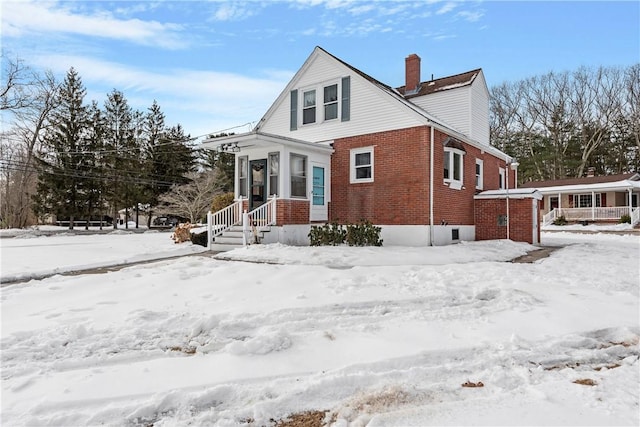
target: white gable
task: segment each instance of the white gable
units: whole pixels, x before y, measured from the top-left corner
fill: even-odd
[[[407,107],[397,99],[371,81],[325,52],[317,47],[312,54],[265,115],[258,126],[259,131],[314,142],[328,141],[338,138],[418,126],[426,123],[425,117]],[[339,95],[343,77],[349,77],[350,85],[350,112],[348,121],[342,121],[339,113],[336,119],[323,121],[323,88],[337,83]],[[316,122],[311,124],[302,124],[302,107],[303,91],[316,89]],[[291,98],[290,93],[293,89],[298,91],[298,121],[296,130],[290,130],[291,106]]]

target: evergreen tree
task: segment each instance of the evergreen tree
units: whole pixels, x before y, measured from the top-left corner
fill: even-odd
[[[105,176],[104,151],[105,147],[106,129],[105,118],[97,103],[93,101],[88,112],[88,128],[86,138],[86,147],[88,152],[92,154],[86,158],[83,167],[86,179],[83,181],[84,185],[84,191],[86,195],[86,215],[88,219],[99,217],[100,221],[100,229],[102,229],[102,221],[105,215],[105,192],[107,184],[104,178]]]
[[[75,69],[71,68],[67,73],[58,93],[58,105],[52,114],[52,125],[46,133],[43,139],[43,149],[38,157],[39,171],[37,193],[34,199],[39,212],[53,213],[58,217],[68,217],[70,230],[74,225],[74,220],[83,214],[83,207],[86,203],[83,184],[84,177],[82,168],[86,161],[87,152],[85,148],[87,124],[87,108],[83,104],[86,91],[79,75]]]
[[[141,163],[136,138],[134,119],[134,114],[122,92],[114,89],[107,97],[104,113],[105,117],[106,131],[105,169],[107,173],[106,177],[110,181],[107,190],[106,195],[113,211],[114,221],[114,228],[117,228],[118,209],[123,208],[128,209],[135,201]]]
[[[207,169],[216,171],[216,186],[223,192],[233,192],[234,188],[235,160],[235,156],[233,153],[214,151],[216,150],[204,150],[201,155],[202,166]],[[216,138],[234,135],[232,134],[223,133],[215,135],[210,135],[209,138]]]

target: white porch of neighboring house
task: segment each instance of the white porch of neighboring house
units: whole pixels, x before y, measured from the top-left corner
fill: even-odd
[[[640,197],[640,181],[634,180],[620,180],[622,181],[582,185],[573,185],[539,188],[538,189],[543,195],[542,225],[552,224],[558,218],[562,216],[569,222],[618,222],[623,216],[628,215],[631,219],[631,226],[640,225],[640,210],[638,204]]]
[[[253,131],[247,133],[205,140],[202,144],[203,148],[233,153],[235,157],[234,192],[235,203],[219,212],[211,212],[208,216],[210,248],[214,250],[226,250],[258,241],[264,243],[280,243],[294,245],[307,245],[311,222],[328,222],[331,182],[331,155],[333,151],[329,141],[322,143],[314,143]]]

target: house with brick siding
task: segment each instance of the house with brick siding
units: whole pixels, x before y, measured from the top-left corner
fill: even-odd
[[[446,77],[427,80],[421,79],[421,58],[414,53],[405,58],[405,84],[394,89],[317,46],[251,132],[206,140],[202,147],[235,154],[235,203],[222,211],[209,214],[209,224],[216,248],[223,249],[252,233],[251,240],[306,246],[311,226],[329,222],[352,223],[365,219],[382,228],[381,237],[386,245],[441,245],[476,239],[479,234],[476,222],[476,195],[489,190],[504,191],[515,186],[515,173],[509,171],[516,161],[489,144],[489,95],[482,68]]]

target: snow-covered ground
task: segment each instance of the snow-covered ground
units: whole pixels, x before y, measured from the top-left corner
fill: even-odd
[[[536,247],[508,241],[473,242],[437,248],[383,247],[379,248],[255,246],[221,254],[216,259],[199,255],[142,264],[103,274],[52,277],[1,287],[1,424],[11,426],[129,425],[133,426],[220,425],[263,426],[304,411],[327,411],[325,421],[336,426],[512,425],[640,425],[640,343],[640,236],[632,235],[553,233],[543,233],[542,244],[561,247],[549,257],[528,265],[506,262]],[[69,270],[80,266],[201,251],[189,243],[175,245],[166,233],[119,234],[1,239],[2,276]]]

